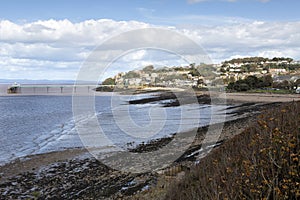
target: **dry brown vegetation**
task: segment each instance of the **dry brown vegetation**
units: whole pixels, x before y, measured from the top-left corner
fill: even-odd
[[[171,186],[167,194],[166,199],[234,199],[300,199],[300,165],[299,161],[300,157],[300,102],[290,102],[279,107],[265,112],[257,118],[257,122],[252,125],[242,133],[229,140],[210,154],[201,160],[200,164],[191,170],[182,180]]]

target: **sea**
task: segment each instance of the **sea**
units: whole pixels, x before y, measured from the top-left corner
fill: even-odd
[[[78,148],[90,146],[86,142],[82,142],[77,126],[79,122],[75,122],[73,108],[73,100],[71,91],[60,95],[59,90],[51,93],[27,93],[12,95],[7,95],[6,91],[7,85],[0,85],[0,166],[16,159],[31,155],[63,150],[70,148]],[[212,123],[223,122],[227,106],[224,105],[216,106],[193,104],[184,105],[176,107],[162,107],[166,101],[136,105],[128,104],[128,99],[135,99],[151,97],[154,94],[126,95],[122,95],[122,98],[115,97],[121,94],[104,93],[99,92],[94,97],[94,116],[83,116],[83,118],[96,117],[102,131],[111,142],[108,143],[107,140],[95,141],[90,145],[109,150],[113,144],[122,148],[126,148],[130,144],[139,144],[157,138],[166,137],[178,132],[187,131],[194,128]]]

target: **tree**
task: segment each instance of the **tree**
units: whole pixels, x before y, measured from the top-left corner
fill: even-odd
[[[282,87],[285,89],[289,89],[290,85],[289,81],[285,80],[282,82]]]
[[[231,82],[235,82],[235,78],[231,76],[229,79],[230,84]]]
[[[144,72],[152,72],[154,70],[154,66],[153,65],[149,65],[145,67],[142,69]]]
[[[286,58],[286,60],[290,63],[294,60],[291,58]]]
[[[220,72],[225,73],[226,72],[225,68],[221,67],[220,70]]]
[[[250,88],[251,89],[257,88],[257,85],[259,81],[257,77],[255,76],[249,76],[244,80],[245,82]]]
[[[248,76],[246,79],[230,82],[227,87],[227,89],[232,90],[241,91],[245,91],[253,89],[268,87],[272,86],[273,82],[273,80],[271,76],[267,76],[260,78],[255,77],[257,76]]]
[[[115,79],[111,78],[109,78],[105,79],[102,83],[102,85],[115,85]]]
[[[263,87],[269,87],[273,85],[273,79],[271,75],[267,75],[267,76],[262,77],[263,85]]]
[[[182,67],[174,67],[174,70],[177,71],[184,71],[186,70]]]
[[[124,75],[124,78],[128,78],[129,79],[134,78],[138,78],[141,76],[139,74],[133,71],[130,71]]]
[[[192,63],[188,66],[190,66],[190,68],[195,68],[196,64],[194,63]]]
[[[227,87],[227,89],[232,90],[234,90],[234,87],[235,83],[234,82],[230,82]]]
[[[193,68],[192,68],[189,73],[190,74],[193,76],[200,76],[200,73],[197,69]]]
[[[236,84],[234,87],[235,90],[238,91],[248,91],[250,89],[249,85],[245,83],[240,83],[242,84]]]
[[[198,79],[197,82],[198,87],[200,85],[201,87],[204,83],[204,80],[202,79]]]

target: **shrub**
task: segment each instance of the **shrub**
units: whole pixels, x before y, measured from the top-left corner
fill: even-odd
[[[242,80],[237,80],[239,81],[229,83],[227,87],[227,89],[231,90],[240,91],[248,91],[248,90],[261,88],[268,87],[272,86],[273,82],[273,80],[271,76],[268,75],[260,78],[255,77],[257,76],[249,76],[246,78]]]
[[[300,121],[300,102],[293,102],[284,105],[280,108],[268,111],[258,117],[257,122],[252,125],[241,134],[226,142],[220,147],[211,152],[211,154],[202,159],[199,164],[187,174],[183,180],[174,184],[168,192],[167,199],[268,199],[300,199],[300,166],[299,162],[300,156],[300,129],[299,125]]]

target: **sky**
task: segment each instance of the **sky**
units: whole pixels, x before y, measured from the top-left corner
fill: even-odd
[[[144,28],[161,28],[175,31],[184,35],[194,41],[202,47],[214,63],[219,63],[225,60],[238,57],[256,56],[273,57],[277,56],[291,57],[300,61],[300,15],[298,9],[300,5],[299,0],[177,0],[160,0],[144,1],[140,0],[122,1],[112,0],[108,1],[90,0],[7,0],[0,2],[0,79],[48,79],[52,80],[67,79],[76,79],[80,68],[96,47],[108,39],[128,31]],[[170,65],[181,64],[171,55],[150,51],[133,51],[125,58],[120,60],[114,68],[121,71],[127,70],[130,64],[134,69],[155,61],[157,65]],[[112,73],[106,73],[106,77]]]

